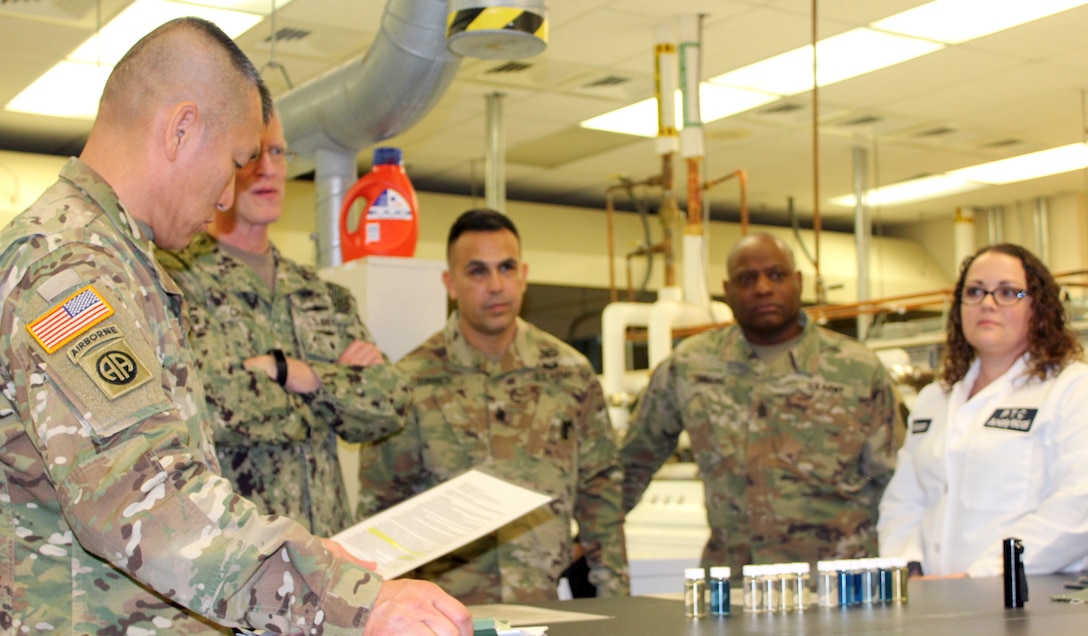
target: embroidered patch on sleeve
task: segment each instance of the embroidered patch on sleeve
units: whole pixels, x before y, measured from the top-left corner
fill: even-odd
[[[74,293],[61,303],[37,319],[27,325],[27,330],[49,355],[67,343],[114,313],[113,309],[90,284]]]
[[[153,378],[146,365],[141,361],[126,341],[122,339],[96,348],[93,353],[80,359],[79,363],[88,376],[109,399],[113,400],[141,386]]]

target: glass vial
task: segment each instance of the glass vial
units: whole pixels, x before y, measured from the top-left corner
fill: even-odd
[[[684,595],[685,615],[689,618],[699,618],[708,616],[706,573],[703,568],[686,568],[684,572]]]
[[[790,611],[794,608],[794,601],[793,568],[791,563],[783,563],[775,565],[776,582],[775,586],[776,590],[776,604],[775,611],[785,612]]]
[[[711,616],[725,616],[731,614],[731,588],[730,583],[731,567],[710,567],[709,572],[710,612]]]
[[[778,582],[779,578],[777,565],[771,564],[761,566],[760,584],[762,599],[762,611],[772,612],[778,610]]]
[[[845,607],[852,605],[854,603],[853,564],[851,560],[840,560],[835,563],[837,568],[836,573],[838,582],[837,587],[837,594],[838,606]]]
[[[875,559],[875,567],[877,575],[877,595],[874,599],[874,602],[889,603],[893,601],[893,591],[892,570],[890,566],[890,559],[883,558]]]
[[[857,559],[859,579],[858,580],[858,596],[857,601],[861,604],[871,604],[879,599],[876,563],[877,560],[872,558]]]
[[[765,611],[763,606],[762,597],[762,566],[756,565],[742,565],[743,583],[743,605],[746,612],[758,612]]]
[[[907,558],[895,557],[886,560],[891,571],[891,602],[896,603],[906,603],[908,599],[908,573]]]
[[[791,596],[792,604],[789,609],[797,611],[802,611],[806,609],[809,604],[810,588],[810,564],[806,562],[796,562],[791,564],[791,582],[792,592]]]
[[[838,565],[836,561],[830,560],[817,562],[817,605],[821,607],[834,607],[839,604],[838,591]]]

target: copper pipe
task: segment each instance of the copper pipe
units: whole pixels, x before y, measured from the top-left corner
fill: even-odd
[[[687,187],[688,195],[688,203],[687,226],[701,227],[703,207],[701,181],[701,157],[691,157],[686,160],[688,171]]]
[[[749,214],[746,194],[748,178],[746,171],[742,169],[738,169],[733,172],[718,178],[705,182],[703,186],[703,190],[707,191],[726,181],[735,177],[738,178],[740,195],[741,236],[747,235],[749,220]]]
[[[812,32],[813,66],[812,113],[813,178],[813,221],[814,243],[814,273],[816,285],[816,300],[821,303],[825,302],[825,293],[820,272],[820,233],[821,229],[820,206],[820,185],[818,119],[819,113],[817,63],[816,47],[817,43],[817,0],[812,0],[812,21],[811,26]]]

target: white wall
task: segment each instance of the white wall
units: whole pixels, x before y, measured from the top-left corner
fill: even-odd
[[[531,283],[606,288],[609,282],[605,214],[602,210],[510,201],[507,211],[522,232],[525,261],[529,264]],[[954,279],[958,266],[953,251],[953,209],[947,215],[928,218],[896,230],[894,237],[874,236],[870,266],[873,297],[891,296],[948,287]],[[0,222],[5,223],[34,200],[54,180],[65,158],[0,151]],[[1048,200],[1050,265],[1056,272],[1088,267],[1088,206],[1083,195],[1069,195]],[[314,189],[311,181],[294,181],[289,184],[285,217],[272,228],[273,239],[287,255],[302,262],[313,263]],[[445,259],[445,236],[451,222],[465,209],[484,205],[482,200],[452,195],[420,193],[421,223],[417,257],[438,260]],[[852,234],[822,232],[821,237],[821,267],[830,303],[848,303],[856,301],[856,254]],[[726,252],[739,235],[739,225],[715,222],[710,225],[708,291],[720,294]],[[1004,239],[1034,248],[1033,201],[1005,206],[1002,216]],[[641,224],[635,214],[621,213],[616,215],[616,282],[623,288],[626,283],[624,253],[642,240]],[[795,248],[805,281],[805,301],[814,302],[814,275],[801,250]],[[987,243],[987,212],[976,213],[975,234],[978,246]],[[770,230],[797,246],[791,231],[780,228],[754,228]],[[662,266],[658,260],[650,287],[655,288],[663,282]],[[661,239],[656,217],[651,220],[654,241]],[[636,283],[642,278],[642,262],[638,262],[632,276]],[[812,250],[812,232],[804,231],[802,236]],[[682,239],[677,231],[675,241],[678,246]]]
[[[603,210],[511,201],[507,205],[507,213],[519,229],[532,283],[604,288],[609,286],[607,231],[607,216]],[[919,242],[910,239],[874,237],[871,258],[872,297],[922,292],[948,286],[951,280]],[[467,209],[484,205],[481,200],[455,195],[420,193],[420,233],[416,257],[444,261],[446,234],[455,217]],[[313,183],[293,181],[289,186],[288,214],[272,229],[273,241],[290,256],[304,262],[313,262],[315,252],[310,237],[313,231]],[[856,253],[853,234],[822,232],[821,237],[821,268],[830,303],[847,303],[856,301]],[[720,295],[725,274],[724,259],[729,248],[740,236],[739,224],[714,222],[710,225],[708,291]],[[625,253],[642,240],[641,223],[635,214],[621,212],[615,216],[615,280],[622,290],[626,285]],[[789,229],[752,227],[756,230],[769,230],[794,245],[805,282],[805,301],[814,302],[814,273]],[[663,262],[657,260],[650,286],[656,289],[663,281]],[[661,230],[656,217],[651,218],[652,240],[660,240]],[[643,263],[637,262],[632,269],[635,285],[641,280]],[[801,232],[812,252],[812,231]],[[676,231],[673,243],[681,244],[681,235]],[[677,278],[683,275],[677,265]]]

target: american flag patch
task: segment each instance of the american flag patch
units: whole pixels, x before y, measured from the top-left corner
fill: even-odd
[[[52,353],[91,327],[113,314],[113,308],[89,285],[74,293],[60,304],[27,326],[29,332],[47,353]]]

